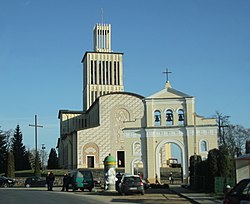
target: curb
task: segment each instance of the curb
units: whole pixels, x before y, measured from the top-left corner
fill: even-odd
[[[181,197],[186,199],[190,201],[191,203],[196,204],[200,204],[200,203],[182,194],[178,192],[173,190],[170,188],[169,189],[171,192],[175,193]]]

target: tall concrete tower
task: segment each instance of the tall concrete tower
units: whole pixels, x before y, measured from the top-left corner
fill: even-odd
[[[93,30],[94,42],[94,51],[87,51],[84,56],[82,60],[83,66],[83,110],[85,111],[89,109],[89,108],[99,96],[109,93],[114,92],[124,92],[123,79],[123,62],[122,58],[124,53],[112,52],[111,47],[111,24],[96,24]]]

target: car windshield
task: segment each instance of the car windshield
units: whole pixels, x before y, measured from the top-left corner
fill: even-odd
[[[80,171],[81,176],[85,177],[83,178],[87,180],[92,179],[91,172],[85,171]]]
[[[140,182],[141,181],[139,177],[125,177],[124,180],[124,182]]]
[[[250,181],[248,180],[244,180],[240,182],[230,193],[232,195],[250,195]]]

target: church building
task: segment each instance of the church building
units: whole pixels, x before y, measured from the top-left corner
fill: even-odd
[[[125,92],[123,82],[123,53],[117,52],[113,52],[111,48],[111,24],[96,24],[93,31],[94,37],[94,51],[87,51],[84,55],[82,60],[83,68],[83,109],[78,111],[72,110],[59,110],[60,128],[60,137],[58,141],[58,145],[59,163],[62,168],[72,169],[79,168],[92,168],[96,169],[104,167],[103,160],[110,154],[116,158],[118,168],[123,168],[126,173],[137,173],[138,165],[143,171],[143,177],[153,183],[157,174],[159,180],[161,175],[160,168],[170,166],[173,152],[176,148],[172,148],[175,145],[180,153],[180,163],[182,170],[183,181],[188,182],[188,176],[189,157],[195,154],[200,155],[206,160],[209,149],[217,148],[217,127],[215,118],[205,118],[196,114],[195,107],[195,98],[173,88],[168,80],[162,90],[148,97],[141,96],[135,93]]]

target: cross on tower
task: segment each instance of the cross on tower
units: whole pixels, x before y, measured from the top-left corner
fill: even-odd
[[[37,125],[37,115],[35,115],[35,125],[31,125],[31,124],[28,125],[35,128],[35,150],[37,154],[37,129],[38,127],[43,128],[43,126],[39,125]]]
[[[166,82],[170,81],[169,80],[169,74],[173,73],[169,71],[168,72],[168,68],[165,69],[167,70],[162,73],[165,74],[166,74]]]

